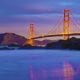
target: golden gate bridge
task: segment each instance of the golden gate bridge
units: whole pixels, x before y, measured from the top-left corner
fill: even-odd
[[[77,21],[75,20],[74,22],[73,18],[71,21],[71,17],[70,10],[66,9],[64,9],[63,22],[63,28],[61,25],[62,29],[62,32],[58,33],[50,34],[49,33],[44,35],[36,36],[35,35],[35,29],[34,24],[30,24],[28,32],[29,32],[29,36],[26,42],[27,44],[34,45],[34,40],[37,39],[49,37],[63,37],[64,40],[66,40],[70,38],[70,36],[79,36],[80,34],[80,32],[71,32],[71,25],[72,21],[74,24],[72,24],[76,26],[78,30],[80,30],[79,27],[80,26],[77,26],[75,22]],[[61,30],[59,29],[60,25],[59,24],[58,30]],[[56,30],[57,29],[54,29],[54,33]],[[72,28],[73,28],[73,27],[72,26]],[[52,29],[51,28],[51,30],[52,30]],[[50,32],[51,32],[51,31],[50,30]]]

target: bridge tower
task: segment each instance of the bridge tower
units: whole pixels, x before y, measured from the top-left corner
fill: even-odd
[[[64,9],[64,21],[63,25],[64,23],[63,28],[63,34],[64,40],[65,40],[69,39],[70,35],[69,37],[70,31],[70,10]]]
[[[33,46],[34,46],[34,40],[32,38],[34,37],[35,31],[34,24],[30,24],[30,26],[28,31],[29,35],[28,33],[29,36],[28,37],[27,44],[29,44]]]

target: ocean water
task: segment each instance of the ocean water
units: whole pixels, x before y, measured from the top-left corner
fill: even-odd
[[[7,50],[6,51],[4,50],[5,51],[0,51],[0,80],[80,80],[80,51],[76,51],[60,50],[9,50],[11,51]]]

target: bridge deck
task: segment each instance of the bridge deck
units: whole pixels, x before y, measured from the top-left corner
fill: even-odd
[[[58,34],[48,35],[40,36],[32,38],[30,39],[36,39],[49,37],[59,37],[64,35],[67,36],[67,35],[74,36],[80,36],[80,33],[72,33],[70,34]]]

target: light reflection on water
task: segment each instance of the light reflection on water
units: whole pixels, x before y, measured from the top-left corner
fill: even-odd
[[[30,76],[30,80],[74,80],[75,74],[75,72],[71,64],[69,63],[64,63],[62,67],[63,68],[50,69],[51,70],[43,69],[37,69],[39,70],[34,69],[31,65],[30,68],[30,74],[29,72]]]
[[[52,50],[24,50],[18,51],[14,50],[16,51],[1,51],[0,54],[0,80],[80,80],[80,52],[78,51],[74,51]]]

